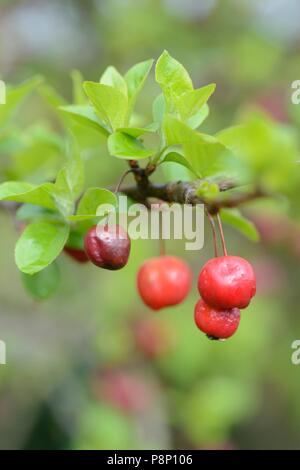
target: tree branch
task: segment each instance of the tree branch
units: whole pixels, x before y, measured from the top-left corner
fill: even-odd
[[[123,188],[121,192],[136,201],[143,203],[149,198],[159,199],[169,203],[189,204],[193,205],[200,204],[205,204],[206,208],[210,214],[217,214],[221,208],[231,208],[236,207],[244,203],[260,198],[270,196],[259,187],[255,188],[249,192],[233,193],[226,195],[226,191],[234,188],[233,182],[226,181],[221,183],[219,185],[221,193],[219,197],[213,200],[208,199],[197,195],[197,190],[199,185],[199,181],[191,182],[185,182],[181,181],[175,182],[171,182],[164,184],[153,184],[146,177],[142,184],[138,184],[135,186]]]

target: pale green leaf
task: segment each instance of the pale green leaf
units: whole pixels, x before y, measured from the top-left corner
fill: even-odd
[[[149,74],[153,64],[153,59],[151,59],[146,61],[138,63],[128,70],[128,71],[125,75],[125,80],[127,84],[130,109],[132,109],[139,94]]]
[[[168,105],[169,110],[171,105],[171,104],[175,102],[182,94],[193,90],[193,86],[192,81],[188,73],[185,68],[166,51],[165,50],[159,58],[156,65],[156,80],[162,89]]]
[[[161,92],[155,99],[153,103],[152,110],[153,119],[155,122],[162,123],[164,116],[164,115],[166,108],[164,96]]]
[[[125,96],[127,97],[128,93],[127,86],[126,82],[124,78],[118,71],[115,67],[111,66],[109,66],[104,72],[102,76],[101,75],[100,83],[106,85],[108,85],[117,89]]]
[[[71,75],[73,86],[73,101],[75,105],[84,105],[87,103],[87,99],[83,89],[83,81],[84,83],[83,77],[80,71],[76,70],[71,71]]]
[[[230,209],[222,209],[220,212],[221,217],[224,222],[239,230],[242,234],[248,238],[253,241],[258,241],[260,237],[258,232],[255,226],[251,221],[244,217],[238,209],[234,208]]]
[[[216,84],[210,84],[208,85],[196,90],[189,91],[179,96],[176,101],[176,106],[180,114],[180,116],[183,121],[187,121],[190,118],[196,115],[206,103],[215,90]]]
[[[101,120],[103,120],[109,127],[112,131],[125,125],[128,107],[127,97],[117,89],[110,86],[93,82],[84,82],[84,89]]]
[[[78,123],[85,126],[89,127],[101,133],[102,135],[107,136],[109,135],[109,131],[105,123],[101,121],[94,111],[92,107],[88,105],[70,105],[66,106],[61,106],[59,109],[63,112],[69,116]]]
[[[3,124],[7,119],[11,118],[16,111],[17,106],[22,102],[24,98],[28,96],[43,80],[41,77],[37,76],[30,79],[15,87],[7,87],[6,94],[6,105],[0,105],[0,123]]]
[[[187,119],[187,125],[193,129],[197,129],[204,121],[208,116],[209,114],[209,106],[206,104],[204,104],[200,110],[194,115],[191,117]]]
[[[129,135],[125,134],[121,132],[114,132],[108,139],[108,149],[110,154],[114,156],[119,158],[130,159],[139,159],[146,158],[151,156],[155,153],[155,149],[149,149],[144,147],[141,141]]]
[[[25,182],[8,181],[0,185],[0,200],[5,200],[18,202],[23,203],[27,203],[39,205],[51,209],[57,209],[54,201],[48,192],[47,187],[45,184],[38,186]]]
[[[164,157],[162,163],[172,162],[175,163],[179,164],[183,166],[192,172],[195,173],[191,165],[190,164],[183,155],[178,152],[173,151],[169,151]]]
[[[153,123],[145,127],[123,127],[118,129],[118,131],[126,134],[131,136],[135,138],[140,137],[141,135],[154,133],[157,132],[158,128],[158,124],[157,123]]]

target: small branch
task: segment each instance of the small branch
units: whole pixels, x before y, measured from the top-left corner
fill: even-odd
[[[139,202],[145,201],[149,198],[156,198],[170,203],[189,204],[193,205],[200,204],[205,204],[207,211],[213,215],[218,213],[220,209],[236,207],[247,202],[260,198],[271,196],[265,193],[262,189],[258,187],[249,192],[241,193],[224,194],[228,189],[233,189],[233,183],[229,182],[222,182],[218,185],[222,193],[218,198],[213,201],[197,195],[197,189],[200,182],[172,182],[165,184],[153,184],[147,179],[147,184],[139,185],[132,187],[123,188],[122,192],[133,199]]]

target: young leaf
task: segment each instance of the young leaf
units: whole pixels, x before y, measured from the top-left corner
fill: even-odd
[[[204,121],[208,116],[209,114],[209,106],[206,104],[204,104],[200,110],[194,115],[191,117],[187,119],[187,125],[193,129],[197,129]]]
[[[108,147],[109,153],[113,156],[120,158],[127,159],[140,159],[149,157],[155,153],[155,150],[151,149],[145,148],[141,142],[141,141],[127,134],[120,132],[114,132],[108,139]]]
[[[55,109],[66,104],[66,100],[51,86],[45,83],[42,83],[42,84],[38,86],[38,91],[42,98],[47,102],[50,107],[55,108]]]
[[[120,127],[124,126],[126,118],[128,106],[127,97],[117,89],[110,86],[93,82],[84,82],[84,89],[99,116],[109,127],[113,131]]]
[[[20,208],[16,211],[16,219],[20,221],[30,222],[39,220],[59,222],[63,222],[63,219],[60,213],[43,207],[31,204],[22,204]]]
[[[206,103],[209,98],[215,90],[216,84],[211,84],[196,90],[189,91],[179,96],[179,97],[176,101],[176,106],[180,114],[180,116],[183,121],[187,121],[190,118],[196,115]]]
[[[153,103],[152,110],[153,119],[155,122],[162,123],[163,121],[164,116],[166,108],[164,96],[161,92],[155,99]]]
[[[22,282],[27,292],[35,299],[39,300],[43,300],[47,299],[56,292],[59,285],[60,279],[60,272],[57,264],[54,262],[44,269],[43,270],[32,275],[21,273]]]
[[[169,53],[165,50],[158,60],[156,66],[156,80],[162,89],[167,102],[169,109],[171,104],[179,98],[182,94],[193,90],[193,86],[192,81],[188,73],[184,67],[179,62],[169,55]]]
[[[77,212],[75,216],[69,216],[68,219],[74,221],[88,220],[97,216],[97,210],[99,206],[103,205],[108,204],[113,207],[117,207],[117,198],[115,194],[110,191],[106,189],[98,188],[89,188],[85,193],[81,199],[79,203]]]
[[[43,184],[39,186],[36,186],[26,182],[19,182],[10,181],[0,184],[0,200],[5,200],[18,202],[25,203],[35,204],[41,206],[51,209],[57,209],[54,201],[48,192],[47,187],[50,183]]]
[[[74,120],[80,124],[91,128],[101,133],[102,135],[107,136],[109,135],[109,131],[105,123],[101,121],[94,111],[92,107],[88,105],[70,105],[66,106],[60,106],[59,109],[64,113],[71,117]]]
[[[118,129],[118,131],[126,134],[135,138],[140,137],[141,135],[158,132],[157,131],[158,127],[157,123],[152,123],[147,126],[142,128],[140,127],[123,127]]]
[[[73,70],[71,73],[71,76],[73,84],[73,100],[76,106],[77,105],[84,105],[87,103],[87,99],[85,94],[83,90],[83,78],[81,72],[77,70]]]
[[[54,200],[59,211],[65,216],[69,215],[73,212],[76,199],[82,193],[84,182],[84,169],[82,161],[77,150],[73,146],[73,156],[69,155],[68,161],[65,167],[60,170],[54,184],[49,183],[45,183],[45,187]]]
[[[41,83],[43,79],[38,76],[28,80],[16,87],[10,88],[7,90],[6,97],[6,103],[4,106],[0,106],[0,123],[3,124],[5,120],[9,119],[13,115],[16,110],[17,105],[19,105],[24,98],[28,95]]]
[[[183,166],[195,174],[195,173],[191,165],[190,164],[183,155],[178,152],[172,151],[171,151],[164,156],[162,163],[171,162],[179,164]],[[198,176],[197,173],[196,176]]]
[[[153,64],[153,59],[151,59],[146,61],[139,63],[130,68],[124,77],[127,84],[129,104],[131,111],[139,94],[149,74]]]
[[[42,270],[55,260],[62,250],[68,238],[69,232],[69,226],[60,224],[56,224],[44,222],[36,222],[26,227],[16,244],[15,253],[15,261],[20,271],[32,275]]]
[[[240,231],[244,235],[248,238],[253,241],[258,241],[260,237],[258,232],[254,224],[249,220],[242,215],[238,209],[234,208],[232,209],[222,209],[220,212],[221,217],[224,222],[230,225]]]
[[[188,161],[196,174],[202,177],[222,175],[226,176],[228,174],[233,178],[232,171],[236,177],[236,171],[235,164],[237,161],[231,152],[214,137],[209,135],[199,133],[192,129],[182,122],[167,114],[164,121],[164,130],[168,145],[182,145],[184,150],[185,157]]]
[[[112,66],[109,66],[105,71],[101,77],[100,82],[101,84],[108,85],[119,90],[123,95],[127,97],[128,93],[127,86],[126,82],[122,75],[118,72],[116,68]]]

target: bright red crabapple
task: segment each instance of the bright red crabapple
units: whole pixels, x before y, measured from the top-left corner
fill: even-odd
[[[240,319],[240,313],[239,309],[235,308],[227,310],[217,310],[207,305],[201,298],[197,303],[195,307],[195,312],[194,316],[196,325],[201,331],[205,333],[210,337],[217,339],[224,339],[228,338],[234,334],[237,329],[239,325]]]
[[[64,248],[64,252],[70,257],[76,261],[80,263],[85,263],[89,261],[89,259],[86,254],[84,250],[79,249],[71,247],[65,246]]]
[[[138,272],[137,281],[138,290],[144,303],[152,309],[156,310],[181,303],[187,295],[191,287],[192,279],[192,274],[190,269],[184,261],[176,257],[170,256],[162,256],[146,260]]]
[[[256,292],[256,278],[252,267],[248,261],[238,256],[224,256],[211,259],[206,263],[199,274],[198,283],[198,289],[204,301],[210,306],[220,310],[225,309],[230,309],[236,307],[241,309],[247,307]]]
[[[92,263],[99,267],[111,270],[118,270],[125,266],[127,263],[130,252],[131,242],[129,237],[125,230],[120,225],[106,225],[102,226],[93,226],[87,233],[84,240],[85,252]]]

